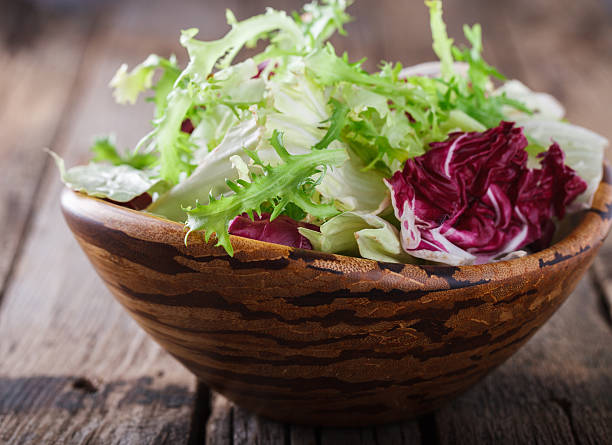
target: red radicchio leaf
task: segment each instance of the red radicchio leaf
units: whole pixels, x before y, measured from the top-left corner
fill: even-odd
[[[184,119],[181,125],[181,131],[185,133],[190,134],[195,130],[195,128],[191,120],[189,119]]]
[[[311,224],[298,222],[284,215],[279,216],[270,222],[270,214],[264,213],[260,216],[254,214],[254,220],[251,220],[246,213],[234,218],[229,226],[229,233],[251,239],[289,246],[299,248],[312,250],[312,246],[308,239],[299,233],[298,228],[303,227],[314,230],[319,231],[319,227]]]
[[[499,126],[482,133],[452,133],[446,141],[431,144],[431,150],[424,155],[407,161],[404,168],[386,182],[391,191],[395,214],[401,222],[402,247],[413,256],[455,265],[487,262],[536,242],[541,246],[549,245],[554,231],[553,214],[560,219],[564,216],[566,207],[587,188],[587,184],[569,167],[564,164],[564,154],[555,142],[547,152],[540,155],[541,169],[529,169],[527,165],[528,155],[525,149],[528,144],[521,128],[515,127],[513,123],[502,122]]]
[[[143,210],[147,208],[152,202],[152,197],[148,193],[144,193],[126,202],[119,202],[111,200],[107,198],[105,200],[112,203],[117,205],[135,210]]]

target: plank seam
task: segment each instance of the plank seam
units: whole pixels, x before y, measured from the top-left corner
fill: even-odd
[[[189,434],[187,445],[197,445],[204,444],[206,441],[208,422],[212,412],[211,405],[211,391],[204,383],[198,382],[194,399],[194,403],[192,411]]]
[[[315,439],[316,445],[322,445],[322,432],[320,428],[316,428],[315,431]]]
[[[418,427],[420,434],[422,443],[430,445],[440,445],[440,439],[437,426],[436,417],[436,413],[430,413],[419,417],[417,420]]]
[[[229,412],[229,443],[230,445],[234,445],[234,418],[235,406],[232,404],[231,408]]]
[[[371,430],[371,436],[373,441],[375,445],[388,445],[380,442],[377,432],[377,428],[376,427],[372,427]]]

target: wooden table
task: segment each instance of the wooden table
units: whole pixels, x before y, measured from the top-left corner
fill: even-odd
[[[69,165],[85,161],[92,135],[115,130],[122,146],[133,144],[147,129],[151,109],[144,102],[131,109],[114,105],[107,83],[121,62],[136,63],[150,53],[184,55],[177,42],[179,29],[198,25],[202,38],[218,38],[225,30],[223,8],[230,7],[242,18],[262,10],[264,4],[295,10],[299,1],[134,0],[112,3],[99,3],[73,11],[37,13],[22,2],[20,7],[1,6],[0,34],[7,43],[0,48],[0,354],[0,443],[155,444],[207,443],[216,444],[472,444],[476,443],[509,444],[612,444],[612,241],[605,245],[595,265],[566,304],[521,351],[474,388],[439,411],[402,424],[352,430],[320,429],[279,424],[253,416],[208,390],[146,336],[110,296],[65,227],[57,205],[61,187],[56,170],[40,148],[49,146],[65,157]],[[570,119],[612,137],[612,30],[610,14],[598,0],[519,0],[508,2],[467,0],[446,2],[446,16],[452,36],[460,35],[460,23],[480,21],[485,28],[487,58],[511,77],[519,77],[536,89],[552,92],[567,105]],[[358,0],[352,11],[358,20],[349,26],[350,40],[334,39],[338,49],[348,49],[353,59],[369,56],[368,68],[374,68],[376,59],[401,60],[409,64],[433,59],[425,9],[419,0]]]

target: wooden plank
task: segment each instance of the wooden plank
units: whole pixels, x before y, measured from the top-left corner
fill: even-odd
[[[321,431],[321,445],[373,445],[376,443],[374,437],[374,432],[372,428],[365,428],[363,429],[325,429]]]
[[[267,444],[315,445],[320,444],[359,444],[414,445],[421,444],[421,436],[417,422],[411,421],[400,424],[395,424],[359,429],[337,429],[327,428],[321,429],[307,426],[295,425],[285,425],[256,416],[235,406],[221,395],[213,394],[211,405],[211,414],[208,420],[206,439],[206,444],[248,444],[252,443]]]
[[[292,425],[290,429],[290,441],[291,445],[316,445],[320,444],[319,436],[316,430],[312,427],[300,426]]]
[[[7,289],[5,302],[0,313],[0,443],[185,443],[188,439],[195,381],[192,376],[149,339],[112,299],[85,259],[63,223],[58,202],[61,187],[55,169],[48,169],[41,186],[31,232]],[[122,110],[113,103],[107,86],[108,80],[122,61],[140,58],[140,52],[123,48],[103,34],[108,24],[104,22],[88,45],[79,87],[70,110],[63,115],[63,125],[54,147],[65,155],[68,165],[83,160],[92,135],[113,127],[123,136],[122,141],[133,143],[146,129],[150,106],[142,104],[134,110]]]
[[[612,238],[608,238],[604,245],[601,249],[598,257],[595,261],[591,271],[600,299],[600,309],[603,317],[612,328]]]
[[[290,427],[255,415],[234,405],[224,397],[218,394],[214,393],[211,400],[211,414],[208,419],[206,435],[206,445],[219,445],[232,444],[236,445],[257,444],[283,445],[287,443],[293,443]],[[304,441],[310,433],[307,429],[300,429],[300,433],[296,437],[296,443],[309,443]]]
[[[441,410],[436,417],[441,443],[529,444],[534,443],[612,443],[612,377],[609,371],[612,367],[612,356],[609,347],[612,334],[609,327],[598,311],[598,297],[589,279],[583,280],[575,292],[559,311],[523,349],[476,387]]]
[[[207,423],[206,432],[206,444],[211,445],[229,445],[233,443],[233,433],[232,404],[224,397],[216,393],[212,395],[211,402],[211,413]]]
[[[41,148],[51,145],[74,83],[82,55],[90,21],[51,20],[38,30],[39,35],[31,45],[13,54],[0,48],[0,133],[0,162],[3,172],[0,176],[0,227],[8,229],[0,231],[0,301],[13,263],[13,259],[19,248],[34,203],[41,173],[47,157]]]
[[[254,415],[247,411],[237,406],[233,406],[232,416],[233,424],[232,444],[237,445],[262,444],[271,445],[286,445],[288,438],[288,430],[283,424],[276,422]]]
[[[400,424],[386,425],[375,428],[375,444],[402,445],[408,445],[429,444],[428,440],[429,438],[422,435],[418,425],[416,421],[411,421]]]
[[[568,0],[560,0],[552,7],[549,0],[521,0],[516,2],[499,4],[499,14],[508,18],[508,37],[512,40],[525,75],[524,80],[534,89],[549,92],[558,98],[566,107],[568,120],[598,132],[612,140],[612,130],[609,124],[609,105],[612,100],[612,90],[609,85],[612,74],[612,29],[609,25],[610,15],[600,0],[587,0],[579,2]]]

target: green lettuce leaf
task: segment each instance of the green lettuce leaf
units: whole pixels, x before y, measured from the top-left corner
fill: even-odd
[[[440,0],[435,0],[433,1],[426,1],[425,3],[430,10],[430,23],[433,39],[433,48],[441,63],[441,75],[444,80],[449,80],[455,73],[453,67],[453,56],[452,52],[453,40],[448,37],[446,26],[443,20],[442,3]]]
[[[304,37],[300,28],[285,12],[268,9],[265,14],[253,17],[238,23],[232,13],[228,11],[228,24],[233,28],[226,36],[219,40],[207,42],[199,41],[194,38],[199,30],[193,28],[183,31],[180,39],[181,43],[188,51],[190,58],[190,62],[178,80],[188,77],[193,82],[205,82],[219,60],[219,68],[227,68],[242,48],[248,44],[253,44],[260,38],[265,37],[268,33],[279,30],[283,32],[283,37],[291,43],[296,48],[303,47]]]
[[[346,212],[332,218],[321,226],[319,232],[305,228],[299,228],[300,233],[310,241],[314,249],[325,252],[342,254],[354,256],[358,255],[362,257],[378,261],[401,263],[408,263],[415,262],[414,258],[405,253],[401,247],[398,230],[392,225],[381,217],[365,212]]]
[[[153,86],[153,77],[156,69],[163,69],[164,72],[155,89],[155,101],[157,110],[163,110],[165,103],[165,99],[170,91],[180,72],[174,57],[167,59],[161,57],[154,54],[148,57],[145,61],[135,67],[129,72],[126,64],[121,65],[109,84],[114,90],[114,96],[117,102],[121,104],[129,103],[134,104],[140,94]]]
[[[149,191],[161,181],[153,177],[153,173],[136,169],[128,165],[113,165],[97,163],[93,163],[83,166],[77,166],[66,170],[64,160],[54,152],[48,151],[53,158],[60,172],[61,178],[65,185],[73,190],[85,193],[91,196],[109,199],[118,202],[127,202]]]
[[[370,170],[364,171],[362,163],[354,156],[350,156],[350,160],[339,167],[334,167],[330,168],[316,189],[321,195],[331,201],[336,201],[342,209],[348,211],[353,210],[373,212],[377,210],[385,199],[387,195],[388,190],[383,181],[385,177],[383,174],[375,170]]]
[[[199,165],[209,152],[219,145],[230,129],[239,123],[244,116],[238,115],[229,107],[219,104],[215,104],[202,108],[197,108],[198,122],[195,122],[195,127],[193,132],[190,137],[192,143],[198,147],[194,155],[194,161]]]
[[[265,89],[265,81],[262,77],[254,78],[258,72],[258,68],[253,59],[248,59],[243,62],[219,71],[209,80],[210,85],[209,89],[213,96],[204,101],[210,103],[214,102],[215,98],[221,98],[221,102],[229,106],[241,106],[246,107],[263,101]]]
[[[469,132],[484,132],[487,128],[487,127],[461,110],[451,110],[449,113],[449,119],[441,123],[441,128],[448,133],[456,131]]]
[[[163,179],[172,184],[177,184],[193,170],[193,166],[191,162],[191,147],[187,144],[188,140],[184,133],[181,132],[181,126],[188,111],[192,108],[194,99],[188,91],[180,90],[174,90],[169,94],[167,108],[163,116],[160,120],[156,131],[157,139],[157,148],[160,153],[160,174]]]

